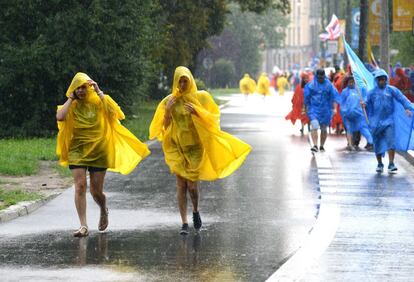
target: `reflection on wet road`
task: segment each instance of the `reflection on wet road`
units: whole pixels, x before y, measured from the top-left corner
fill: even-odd
[[[89,238],[76,239],[71,237],[70,231],[77,226],[72,191],[68,191],[32,215],[0,226],[0,275],[14,274],[11,280],[36,279],[45,280],[134,281],[263,281],[297,250],[306,238],[315,221],[318,199],[316,171],[308,150],[306,138],[300,136],[298,131],[282,118],[288,110],[289,97],[271,97],[265,101],[259,97],[249,97],[249,102],[236,95],[230,107],[223,110],[222,128],[252,145],[253,149],[243,166],[231,176],[218,181],[201,183],[201,214],[204,226],[199,234],[192,231],[187,237],[179,236],[180,220],[175,198],[175,180],[166,167],[159,143],[151,146],[152,155],[128,176],[110,174],[106,183],[110,216],[110,225],[108,233],[101,234],[96,231],[97,213],[96,205],[89,199],[88,221],[92,229]]]

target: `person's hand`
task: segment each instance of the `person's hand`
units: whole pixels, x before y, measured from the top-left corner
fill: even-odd
[[[166,114],[170,115],[171,113],[172,108],[173,106],[176,102],[176,98],[177,97],[171,96],[167,102],[165,108]]]
[[[90,86],[92,86],[97,94],[98,94],[99,97],[102,97],[103,95],[103,91],[101,91],[98,85],[95,81],[91,80],[88,80],[89,87]]]
[[[361,100],[360,103],[361,107],[364,108],[366,107],[366,103],[365,102]]]
[[[407,116],[410,117],[412,117],[413,113],[412,114],[411,110],[407,109],[405,111]]]
[[[76,100],[77,98],[73,92],[69,95],[69,99],[72,101]]]
[[[185,105],[184,106],[187,111],[191,114],[193,114],[197,115],[197,113],[195,109],[191,103],[187,102],[183,104]]]

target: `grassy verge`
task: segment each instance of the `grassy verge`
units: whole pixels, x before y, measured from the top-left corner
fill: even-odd
[[[29,201],[36,200],[42,198],[41,194],[30,192],[25,192],[21,190],[4,190],[0,188],[0,210],[4,209],[19,202],[24,201]]]
[[[57,160],[55,153],[55,138],[35,138],[33,139],[4,139],[0,140],[0,163],[0,174],[13,175],[19,176],[20,175],[28,175],[37,174],[39,167],[39,160]]]
[[[149,128],[150,124],[155,112],[156,108],[160,101],[155,101],[149,100],[151,101],[144,101],[137,103],[132,107],[133,111],[132,115],[128,115],[125,121],[122,122],[125,127],[126,127],[136,136],[142,141],[148,140],[149,134]]]
[[[15,139],[0,139],[0,174],[18,176],[29,175],[33,175],[37,173],[39,169],[39,160],[54,161],[53,167],[63,176],[71,176],[70,170],[60,167],[57,163],[57,157],[55,153],[56,141],[56,137],[51,138]],[[134,104],[132,114],[128,115],[125,121],[121,122],[142,141],[148,140],[149,126],[159,101],[145,101]],[[225,89],[213,89],[209,90],[218,103],[223,103],[217,97],[224,95],[234,94],[240,92],[235,88],[229,88]]]
[[[17,176],[32,175],[36,174],[39,169],[39,160],[53,161],[52,166],[63,176],[71,176],[70,170],[62,167],[57,164],[57,157],[55,153],[56,143],[56,137],[49,138],[17,139],[0,139],[0,174]],[[148,140],[148,129],[156,107],[160,101],[139,102],[134,107],[133,114],[127,117],[123,124],[142,141]]]
[[[210,89],[208,90],[211,95],[212,95],[217,104],[221,105],[227,101],[220,99],[220,96],[224,96],[234,94],[236,94],[240,92],[238,88],[220,88],[218,89]]]

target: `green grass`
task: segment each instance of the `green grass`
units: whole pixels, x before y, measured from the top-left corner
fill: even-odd
[[[223,100],[218,97],[232,94],[236,94],[240,92],[241,91],[237,88],[219,88],[217,89],[209,89],[208,91],[213,97],[215,101],[218,105],[224,104],[226,101]]]
[[[225,95],[232,94],[236,94],[240,93],[240,90],[237,88],[220,88],[216,89],[209,89],[208,92],[214,97]]]
[[[36,138],[32,139],[0,139],[0,174],[13,175],[30,175],[38,173],[39,164],[39,160],[57,160],[57,156],[55,154],[55,150],[56,142],[55,138]]]
[[[52,166],[63,176],[71,176],[70,172],[67,168],[63,168],[57,164],[57,157],[55,153],[56,143],[56,137],[49,138],[17,139],[0,139],[0,174],[19,176],[36,174],[39,169],[39,161],[44,160],[56,162]],[[159,101],[143,101],[133,105],[133,113],[127,116],[125,120],[121,122],[126,127],[143,142],[148,140],[149,126]],[[223,102],[215,97],[222,95],[238,93],[238,89],[234,88],[226,89],[213,89],[209,91],[219,104]]]
[[[121,123],[126,127],[136,136],[142,141],[148,140],[149,134],[149,128],[150,124],[155,112],[156,108],[160,101],[142,101],[133,105],[133,114],[126,117],[126,120]]]
[[[40,194],[36,193],[29,192],[25,192],[21,190],[12,190],[8,191],[1,189],[0,190],[0,210],[8,207],[22,201],[30,201],[40,199],[43,197]]]
[[[61,176],[71,176],[70,171],[66,168],[61,167],[57,163],[58,158],[55,153],[56,143],[56,136],[49,138],[17,139],[0,139],[0,174],[17,176],[32,175],[36,174],[39,169],[39,160],[53,161],[52,167],[58,171]],[[127,116],[123,124],[142,141],[148,140],[148,129],[157,105],[160,101],[140,102],[133,106],[133,115]]]

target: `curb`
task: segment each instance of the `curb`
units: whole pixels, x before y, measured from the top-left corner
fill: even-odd
[[[301,281],[305,273],[306,273],[325,251],[331,243],[336,233],[337,228],[339,224],[340,214],[340,207],[334,203],[327,202],[323,194],[327,192],[331,189],[336,189],[336,180],[329,184],[324,184],[321,180],[321,175],[331,174],[333,170],[331,162],[328,153],[318,153],[314,155],[316,163],[319,187],[321,198],[318,215],[316,221],[307,238],[301,246],[266,280],[266,282],[274,282]]]
[[[44,198],[34,201],[23,201],[9,207],[5,209],[0,211],[0,224],[7,222],[22,216],[25,216],[31,213],[47,203],[57,197],[61,192],[57,193],[54,193]],[[156,139],[152,140],[148,140],[144,142],[148,145],[148,147],[152,146],[153,144],[158,143]],[[219,106],[220,110],[226,106],[229,103],[227,102]]]
[[[10,221],[17,218],[21,216],[24,216],[29,214],[36,210],[62,193],[54,193],[44,198],[34,201],[23,201],[11,206],[4,210],[0,211],[0,224],[3,223]]]

